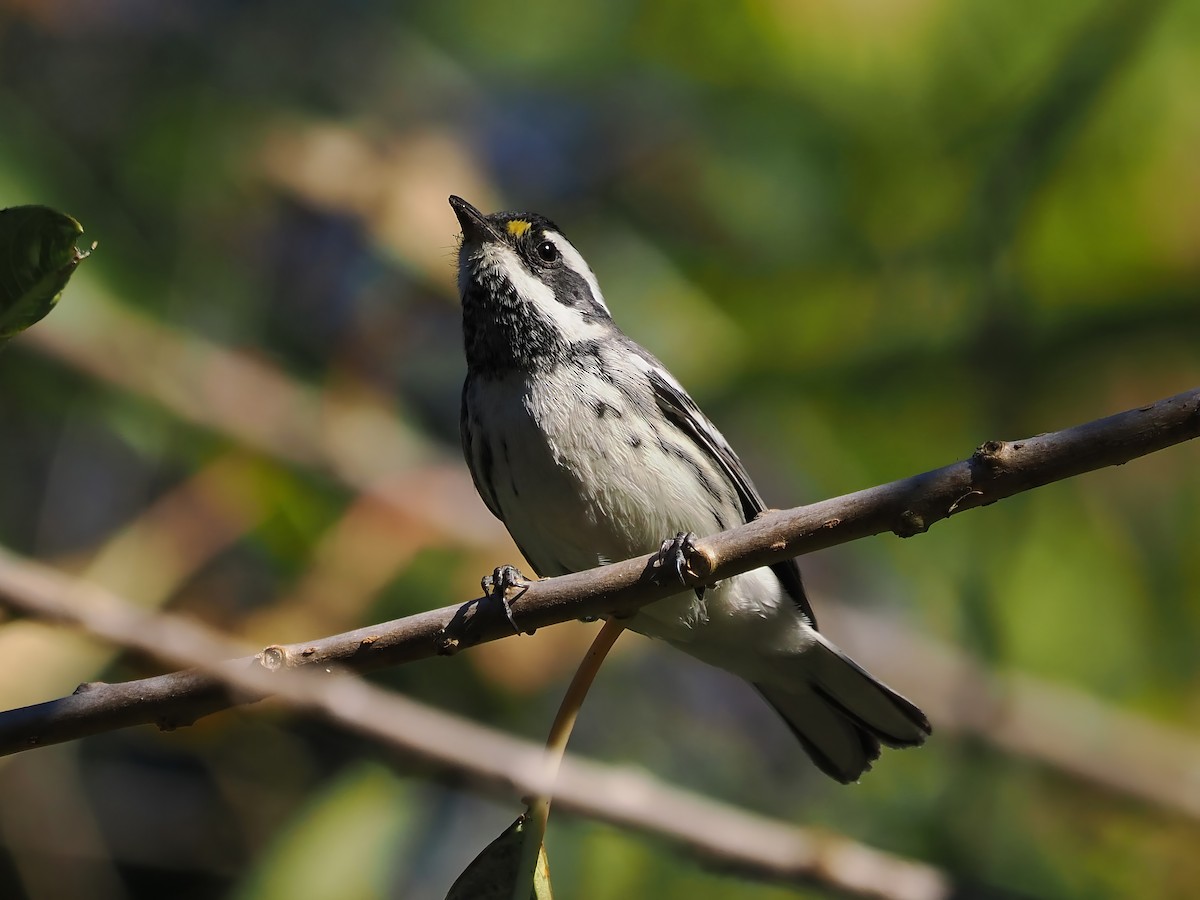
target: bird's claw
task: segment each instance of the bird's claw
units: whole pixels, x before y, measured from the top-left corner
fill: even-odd
[[[659,570],[659,583],[667,580],[663,577],[669,570],[682,585],[687,585],[688,576],[695,577],[695,572],[690,561],[697,549],[695,532],[679,532],[674,537],[665,539],[661,545],[653,565]],[[698,598],[702,599],[705,589],[704,585],[699,585],[694,588]]]
[[[530,583],[515,566],[503,565],[495,568],[492,574],[481,578],[481,587],[487,599],[499,602],[509,623],[518,635],[522,630],[516,624],[512,609],[512,603],[519,599],[528,588]],[[510,601],[509,590],[517,591]]]

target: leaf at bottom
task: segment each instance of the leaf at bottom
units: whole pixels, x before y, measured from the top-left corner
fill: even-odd
[[[476,856],[451,887],[446,900],[510,900],[521,859],[525,817],[523,814]],[[552,900],[547,857],[544,846],[540,848],[531,900]]]

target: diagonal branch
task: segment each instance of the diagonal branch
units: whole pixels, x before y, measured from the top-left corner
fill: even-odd
[[[555,775],[543,747],[441,711],[370,684],[344,671],[290,667],[285,656],[268,650],[253,659],[230,660],[240,647],[205,627],[176,616],[143,611],[102,588],[5,554],[0,556],[7,598],[20,594],[22,610],[82,627],[89,633],[171,663],[194,666],[197,675],[245,698],[270,694],[295,709],[315,715],[482,790],[519,796],[551,794],[561,806],[592,818],[663,837],[701,856],[708,864],[735,869],[763,880],[820,885],[848,896],[886,900],[944,900],[954,895],[950,880],[936,868],[870,848],[843,837],[815,833],[675,788],[637,771],[565,756]]]
[[[1023,441],[985,443],[969,459],[910,478],[803,507],[768,513],[752,522],[699,542],[695,582],[711,582],[791,557],[887,531],[904,537],[922,532],[941,519],[1070,476],[1124,462],[1200,436],[1200,388],[1140,408]],[[241,702],[211,677],[190,670],[117,685],[83,685],[74,695],[0,714],[0,755],[138,724],[172,728]],[[514,634],[505,616],[480,599],[305,643],[268,648],[242,664],[262,661],[276,668],[335,664],[362,672],[442,654]],[[534,582],[514,605],[515,620],[523,632],[573,619],[627,613],[679,590],[648,579],[652,555],[576,574]],[[0,553],[0,604],[42,619],[63,617],[55,598],[70,584],[51,572]]]

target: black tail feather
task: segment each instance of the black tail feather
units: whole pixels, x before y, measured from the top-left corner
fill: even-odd
[[[777,685],[755,684],[756,688],[786,722],[816,765],[829,776],[844,783],[856,781],[880,755],[881,744],[896,748],[919,746],[932,731],[926,715],[912,703],[880,682],[826,641],[819,639],[819,643],[803,653],[801,675],[795,684],[782,688]]]

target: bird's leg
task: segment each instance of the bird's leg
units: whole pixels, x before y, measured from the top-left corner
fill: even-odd
[[[679,532],[674,537],[665,539],[661,545],[656,558],[652,564],[658,571],[656,580],[660,583],[665,583],[668,571],[683,585],[687,585],[687,576],[695,574],[690,560],[697,551],[695,532]],[[702,600],[705,590],[705,585],[698,585],[694,587],[698,599]]]
[[[485,596],[490,600],[500,602],[507,619],[517,634],[522,633],[514,618],[511,604],[521,597],[531,584],[515,566],[503,565],[495,568],[492,574],[481,579],[481,586]],[[511,589],[517,592],[510,602],[508,594]]]

